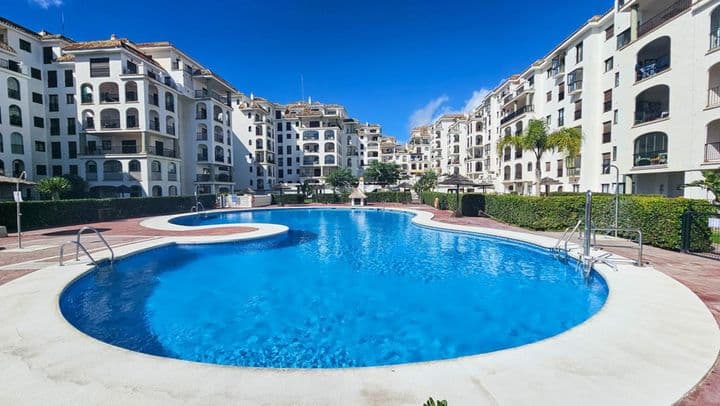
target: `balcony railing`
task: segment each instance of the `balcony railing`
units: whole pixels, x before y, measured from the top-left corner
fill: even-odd
[[[122,181],[124,177],[122,172],[104,172],[103,176],[103,180],[106,181]]]
[[[719,47],[720,47],[720,27],[717,27],[712,29],[712,31],[710,35],[710,45],[709,50],[713,50]]]
[[[151,172],[151,180],[161,181],[162,179],[162,172]]]
[[[219,174],[215,175],[215,181],[218,182],[233,182],[232,177],[232,175],[228,174]]]
[[[103,119],[105,120],[101,120],[101,128],[106,129],[119,129],[120,127],[120,120],[118,119]]]
[[[197,161],[202,162],[207,162],[208,160],[208,154],[198,154],[197,157]]]
[[[635,125],[649,122],[668,117],[670,113],[666,111],[660,112],[662,111],[653,111],[641,110],[635,112]]]
[[[568,93],[572,93],[583,90],[582,89],[582,84],[583,84],[582,80],[578,80],[572,83],[569,83],[567,87]]]
[[[208,140],[208,136],[207,132],[197,132],[196,135],[196,140],[201,141],[206,141]]]
[[[173,149],[164,148],[160,148],[153,146],[148,146],[147,149],[147,153],[151,155],[166,157],[173,158],[179,158],[179,156],[178,152]]]
[[[708,91],[708,107],[714,107],[720,105],[720,86],[715,87],[711,88]]]
[[[15,61],[11,60],[4,59],[0,59],[0,68],[2,68],[10,70],[19,73],[23,73],[22,71],[19,63]]]
[[[528,112],[533,112],[534,110],[534,106],[532,105],[526,105],[508,114],[501,119],[501,124],[504,124]]]
[[[196,174],[196,182],[209,182],[211,178],[211,175],[209,174]]]
[[[110,93],[104,92],[106,93],[101,93],[100,98],[100,103],[115,103],[119,102],[119,94],[115,93]]]
[[[720,142],[716,142],[712,143],[707,143],[705,146],[705,162],[716,161],[720,161]]]
[[[647,151],[633,154],[633,158],[634,166],[638,167],[656,165],[662,165],[667,164],[667,150],[659,150],[655,151]]]
[[[22,126],[22,118],[19,116],[10,116],[10,125],[17,126]]]
[[[580,176],[581,168],[577,167],[578,168],[567,168],[567,173],[566,173],[568,177],[576,177]]]
[[[210,98],[214,99],[224,104],[228,104],[229,102],[227,96],[221,95],[216,92],[212,91],[204,90],[195,90],[195,98],[199,99]]]
[[[652,17],[649,18],[638,24],[637,34],[639,38],[673,18],[690,8],[692,1],[690,0],[679,0],[672,4],[664,10],[662,10]]]
[[[636,68],[636,81],[638,81],[654,76],[667,70],[670,68],[670,59],[669,55],[664,55],[649,61],[648,61],[643,64],[639,64]]]
[[[21,99],[20,92],[19,90],[13,89],[8,89],[8,97],[14,99],[19,100]]]
[[[81,148],[79,155],[88,156],[122,155],[129,154],[141,154],[143,153],[137,145],[117,146],[111,146],[107,148],[89,147],[87,145]],[[148,146],[146,153],[150,155],[161,156],[173,158],[177,158],[178,156],[177,152],[171,149],[161,148],[157,148],[153,146]]]

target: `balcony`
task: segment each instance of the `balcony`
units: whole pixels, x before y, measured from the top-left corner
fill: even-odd
[[[95,156],[118,155],[143,154],[138,146],[134,145],[118,146],[111,146],[106,148],[91,147],[87,145],[81,148],[79,155],[84,156]],[[157,148],[153,146],[147,148],[146,154],[173,158],[177,158],[178,156],[177,152],[171,149]]]
[[[205,99],[210,98],[214,99],[220,103],[228,105],[229,101],[227,97],[216,92],[204,89],[202,90],[195,90],[195,99]]]
[[[633,154],[633,159],[634,167],[652,166],[659,165],[666,165],[668,160],[667,157],[667,149],[652,151],[647,151]]]
[[[124,180],[124,177],[122,172],[104,172],[103,176],[103,180],[106,181],[120,181]]]
[[[118,93],[111,93],[107,92],[105,93],[101,93],[100,98],[100,103],[117,103],[120,101]]]
[[[206,132],[197,132],[196,135],[196,140],[199,141],[207,141],[208,139],[208,133]]]
[[[576,81],[568,84],[567,88],[568,94],[573,95],[581,92],[583,88],[583,84],[582,80],[578,80]]]
[[[118,119],[104,119],[106,120],[101,120],[101,128],[104,129],[119,129],[120,127],[120,120]]]
[[[714,142],[712,143],[707,143],[705,146],[705,159],[704,157],[705,162],[709,162],[720,161],[720,142]]]
[[[210,159],[209,158],[207,153],[201,153],[197,154],[197,161],[200,162],[206,162]]]
[[[639,38],[677,16],[690,8],[692,1],[690,0],[678,0],[666,8],[658,12],[650,18],[643,18],[641,23],[638,24],[637,34]]]
[[[158,181],[162,181],[162,172],[151,172],[151,180]]]
[[[19,73],[24,73],[21,68],[20,64],[18,62],[11,60],[4,59],[0,59],[0,68],[2,68]]]
[[[501,120],[501,124],[504,124],[529,112],[533,112],[534,110],[534,106],[532,105],[526,105],[504,116]]]
[[[232,175],[230,174],[224,174],[223,173],[215,175],[215,181],[217,182],[232,183],[233,181]]]

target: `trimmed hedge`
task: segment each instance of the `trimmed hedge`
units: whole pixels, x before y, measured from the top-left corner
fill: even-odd
[[[429,191],[427,192],[422,192],[421,197],[422,203],[434,207],[434,202],[436,197],[438,200],[438,208],[441,210],[449,210],[448,205],[448,199],[449,193],[442,193]]]
[[[190,210],[195,203],[195,196],[174,196],[166,197],[123,198],[115,199],[89,199],[46,201],[26,201],[21,204],[23,230],[28,230],[110,220],[176,213]],[[0,202],[0,224],[7,227],[8,231],[16,231],[16,204],[12,202]],[[214,208],[216,199],[215,195],[200,195],[199,199],[206,209]]]
[[[405,204],[411,202],[411,192],[384,191],[380,191],[378,192],[372,192],[366,193],[368,203],[376,203],[380,202],[385,203],[401,203]]]
[[[370,192],[366,193],[368,203],[377,203],[381,202],[386,203],[390,202],[395,203],[409,203],[411,200],[411,194],[408,192]],[[317,194],[311,199],[313,203],[334,204],[349,203],[349,193],[336,193],[334,194]],[[282,197],[278,194],[274,194],[272,204],[279,204],[281,201],[285,204],[305,204],[303,195],[291,194],[282,195]]]
[[[279,203],[288,204],[304,204],[304,195],[300,194],[282,194],[284,195],[276,194],[272,194],[272,204],[281,204]]]

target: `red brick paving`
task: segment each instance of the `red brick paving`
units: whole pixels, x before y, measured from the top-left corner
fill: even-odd
[[[645,246],[644,261],[658,270],[672,277],[685,285],[700,297],[720,324],[720,261]],[[206,230],[174,232],[150,229],[140,226],[140,222],[145,218],[138,218],[108,222],[94,223],[90,225],[101,230],[112,246],[116,246],[165,236],[180,235],[220,235],[252,231],[250,227],[235,226]],[[72,238],[82,225],[32,231],[23,233],[23,246],[40,245],[53,245],[50,249],[21,253],[8,253],[0,250],[0,266],[51,257],[48,261],[57,261],[57,257],[59,244]],[[693,405],[720,405],[720,357],[707,377],[682,399],[676,405],[688,406]],[[446,223],[534,233],[557,238],[560,233],[531,231],[505,224],[489,218],[469,217],[455,218],[447,211],[436,210],[426,206],[412,207],[433,213],[435,220]],[[0,270],[0,285],[30,273],[34,269],[21,269],[19,270]],[[628,248],[610,247],[605,250],[631,258],[636,255],[636,251]],[[16,235],[0,239],[0,249],[16,248]],[[90,250],[101,249],[100,242],[89,242]],[[409,207],[398,204],[377,204],[371,206],[396,207]]]

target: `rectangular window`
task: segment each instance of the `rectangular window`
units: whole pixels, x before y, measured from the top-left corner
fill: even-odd
[[[40,69],[35,68],[31,68],[31,76],[33,79],[42,80],[41,71]]]
[[[70,159],[74,159],[77,158],[77,144],[75,141],[71,141],[69,142],[68,143],[68,149],[69,157]]]
[[[563,127],[564,125],[564,109],[559,109],[558,112],[558,127]]]
[[[617,147],[615,146],[613,146],[612,153],[612,161],[616,161],[617,159]]]
[[[51,142],[51,158],[54,159],[60,159],[62,158],[61,153],[61,143],[59,142]]]
[[[608,184],[602,184],[601,187],[601,192],[604,193],[609,193],[610,187],[610,185]]]
[[[611,157],[611,153],[603,153],[602,156],[602,173],[605,174],[609,174],[610,172]]]
[[[603,123],[603,128],[602,141],[603,143],[607,143],[611,142],[612,123],[609,121]]]
[[[575,103],[574,116],[574,120],[580,120],[582,117],[582,100],[577,100]]]
[[[69,173],[72,175],[78,175],[79,171],[78,170],[78,165],[72,164],[70,165],[69,166]]]
[[[275,118],[277,119],[281,119],[281,114],[282,114],[280,110],[276,110],[275,113]],[[279,124],[282,125],[282,123]]]
[[[545,164],[545,172],[550,172],[551,168],[551,162],[549,161],[548,160]]]
[[[606,41],[612,39],[614,35],[614,25],[612,25],[605,29],[605,39]]]
[[[556,172],[557,177],[563,177],[564,175],[564,166],[563,162],[565,162],[561,159],[559,160],[557,160],[557,174]]]
[[[43,105],[43,98],[42,94],[34,92],[32,94],[32,101],[35,103]]]
[[[35,141],[35,151],[40,152],[44,152],[46,151],[46,147],[45,142],[39,141]]]
[[[583,44],[582,42],[575,47],[576,53],[576,63],[579,63],[583,61]]]
[[[109,77],[110,73],[109,58],[90,58],[90,77]]]
[[[604,92],[603,108],[603,112],[608,112],[612,110],[612,89],[610,89]]]
[[[73,94],[67,94],[66,97],[66,104],[73,105],[71,104],[75,104],[75,95]]]
[[[36,175],[41,176],[46,176],[47,174],[47,170],[46,165],[37,165],[36,168]]]
[[[615,87],[619,87],[620,85],[620,72],[616,72],[615,75],[614,85]]]
[[[32,52],[31,47],[31,43],[23,39],[19,39],[19,48],[24,51],[28,52]]]
[[[76,120],[73,116],[72,118],[67,118],[67,134],[70,135],[75,135],[76,133]]]
[[[48,107],[50,112],[55,112],[59,111],[59,96],[57,95],[49,95],[49,100]]]
[[[62,176],[62,165],[53,165],[52,168],[52,176],[54,177],[58,177]]]
[[[618,124],[619,116],[619,110],[615,109],[614,112],[613,122],[616,126]]]
[[[70,87],[74,86],[73,71],[71,70],[65,70],[64,73],[64,81],[65,87]]]
[[[50,64],[54,61],[54,56],[52,47],[44,47],[43,50],[43,63],[46,64]]]
[[[56,136],[60,135],[60,120],[57,118],[50,118],[50,135],[52,136]]]
[[[565,94],[565,83],[563,82],[558,85],[558,101],[560,101],[564,100]]]
[[[546,100],[547,102],[551,102],[552,100],[552,91],[548,91],[546,94]]]
[[[613,69],[614,59],[615,58],[611,57],[607,59],[606,59],[604,63],[604,72],[608,72],[612,70]]]
[[[619,49],[630,43],[631,37],[631,32],[629,27],[628,29],[627,29],[617,36],[617,49]]]
[[[42,117],[38,117],[36,115],[33,119],[34,123],[34,126],[38,128],[44,128],[44,120]]]
[[[47,84],[49,88],[53,88],[57,87],[57,71],[52,70],[48,70],[47,73]]]

